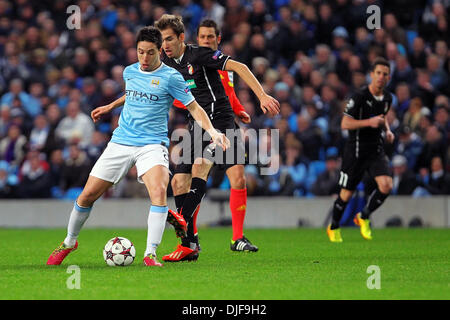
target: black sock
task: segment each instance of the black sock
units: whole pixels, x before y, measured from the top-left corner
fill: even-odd
[[[361,213],[361,218],[364,219],[369,219],[372,212],[373,212],[381,206],[389,195],[390,194],[385,194],[380,192],[378,188],[374,190],[370,196],[368,201]]]
[[[332,218],[331,229],[335,229],[339,228],[339,224],[348,202],[344,202],[338,195],[338,197],[335,201],[332,210]]]
[[[195,237],[193,231],[193,215],[196,210],[198,206],[201,202],[206,192],[206,181],[200,178],[192,178],[191,186],[190,191],[186,196],[183,203],[182,210],[182,214],[188,225],[187,236],[185,239],[182,239],[182,245],[189,247],[191,243],[195,243]]]
[[[181,194],[173,197],[175,201],[177,212],[180,213],[183,206],[184,201],[188,193],[183,193],[185,194]]]

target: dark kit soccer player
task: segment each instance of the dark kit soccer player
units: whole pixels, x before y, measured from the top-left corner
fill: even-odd
[[[355,216],[354,221],[356,225],[360,226],[361,235],[368,240],[372,239],[370,224],[370,214],[380,207],[388,196],[392,188],[392,179],[390,175],[388,158],[385,154],[383,146],[384,141],[382,132],[384,128],[386,140],[391,144],[394,140],[394,135],[391,131],[385,116],[391,107],[392,95],[385,88],[390,78],[390,65],[384,58],[377,58],[373,63],[370,74],[371,84],[355,93],[347,103],[341,125],[341,129],[349,131],[349,137],[344,150],[339,182],[341,189],[338,197],[335,201],[332,210],[332,222],[327,229],[327,234],[331,242],[343,242],[339,226],[343,213],[357,186],[362,179],[365,172],[375,179],[377,187],[369,197],[367,204],[362,211]]]

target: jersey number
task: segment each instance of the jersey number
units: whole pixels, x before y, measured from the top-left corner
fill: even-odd
[[[341,171],[340,174],[339,185],[344,188],[347,186],[348,179],[348,175],[345,173]]]

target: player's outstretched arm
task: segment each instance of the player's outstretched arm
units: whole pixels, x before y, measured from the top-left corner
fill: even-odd
[[[186,106],[187,109],[195,120],[211,137],[214,143],[220,146],[225,150],[229,148],[230,142],[227,137],[223,134],[217,131],[213,126],[207,114],[198,104],[195,100]]]
[[[95,123],[96,122],[101,118],[101,115],[108,113],[114,109],[123,105],[125,102],[126,95],[124,94],[123,96],[117,99],[111,103],[107,105],[99,107],[98,107],[91,112],[91,117]]]
[[[278,101],[266,93],[259,82],[253,74],[246,65],[231,59],[228,59],[224,69],[228,71],[232,71],[237,73],[251,89],[253,91],[260,101],[260,106],[264,114],[269,113],[269,115],[274,116],[280,112],[280,105]]]

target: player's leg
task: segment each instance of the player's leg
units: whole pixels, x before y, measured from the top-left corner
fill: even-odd
[[[192,178],[190,188],[184,200],[182,208],[182,213],[184,218],[188,223],[188,228],[187,237],[182,239],[182,245],[187,246],[196,247],[196,242],[193,225],[194,226],[193,220],[195,212],[199,209],[200,204],[206,193],[206,185],[209,172],[213,165],[213,163],[207,159],[202,158],[198,158],[196,162],[192,167]],[[192,228],[189,227],[190,224]]]
[[[254,252],[258,251],[258,247],[253,245],[243,234],[243,228],[246,214],[247,194],[245,174],[243,165],[234,165],[227,169],[226,173],[230,182],[230,198],[229,202],[232,218],[232,224],[233,234],[230,247],[231,251],[250,251]]]
[[[163,165],[156,165],[141,176],[141,178],[145,185],[149,194],[151,201],[151,205],[148,216],[148,223],[147,244],[144,256],[144,263],[148,266],[163,266],[156,259],[156,251],[162,239],[168,212],[167,201],[167,188],[169,180],[169,171],[167,167]]]
[[[341,242],[343,241],[340,230],[340,221],[345,210],[355,190],[350,190],[343,188],[341,188],[340,192],[336,200],[334,201],[332,209],[332,219],[331,223],[327,228],[327,234],[331,242]]]
[[[375,177],[377,187],[370,195],[366,205],[361,212],[356,215],[354,221],[356,225],[360,226],[361,235],[368,240],[372,239],[372,234],[370,226],[370,217],[372,213],[382,205],[391,192],[393,183],[389,173],[389,163],[387,158],[383,153],[373,160],[369,168],[369,174]]]
[[[69,253],[77,249],[78,245],[77,239],[82,227],[88,218],[90,214],[93,204],[112,184],[111,182],[100,179],[91,175],[90,175],[86,184],[82,192],[75,202],[70,215],[67,230],[67,235],[63,242],[53,251],[47,261],[47,265],[60,265]]]
[[[173,192],[175,202],[176,206],[176,212],[169,210],[167,221],[173,226],[178,237],[186,237],[186,222],[181,214],[184,201],[189,192],[191,183],[191,171],[192,165],[184,165],[176,166],[175,173],[171,181],[171,185]],[[188,226],[191,228],[193,226]]]

